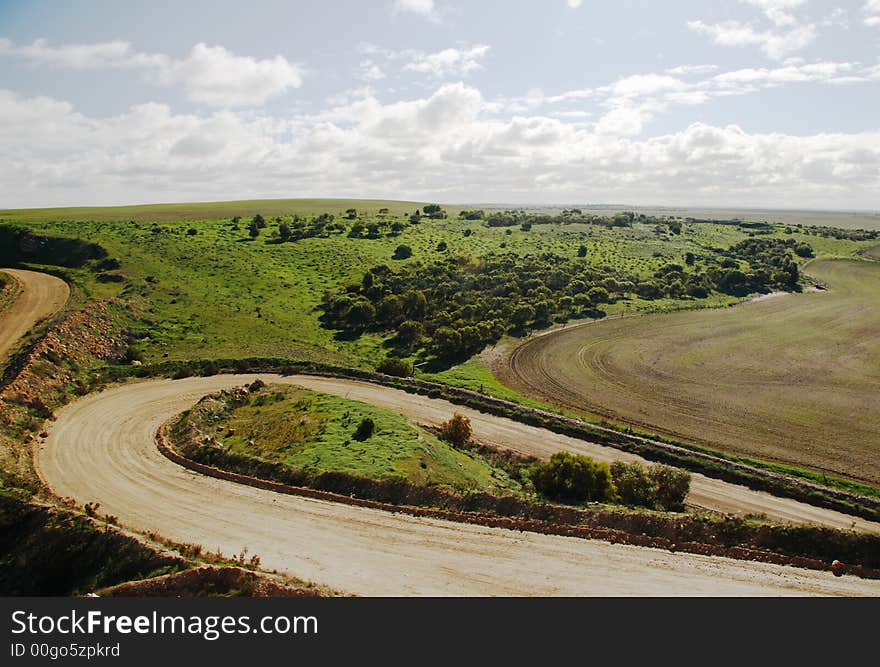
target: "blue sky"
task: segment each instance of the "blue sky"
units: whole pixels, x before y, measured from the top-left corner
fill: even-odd
[[[0,1],[0,207],[212,200],[235,198],[317,196],[433,199],[446,202],[587,203],[879,209],[880,199],[880,0],[725,0],[584,0],[486,1],[402,0],[298,2],[32,2]]]

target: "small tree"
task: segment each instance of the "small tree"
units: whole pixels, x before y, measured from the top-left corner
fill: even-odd
[[[578,249],[577,256],[581,258],[586,257],[588,252],[588,248],[584,245],[580,245]]]
[[[290,225],[286,222],[279,222],[279,236],[282,242],[285,242],[289,240],[291,236],[291,230]]]
[[[258,237],[260,233],[260,227],[256,223],[252,221],[249,226],[249,234],[252,239],[254,239]]]
[[[670,511],[682,511],[684,507],[684,501],[690,489],[691,476],[689,472],[670,466],[658,464],[649,467],[649,475],[656,485],[657,489],[657,504],[660,508]]]
[[[406,259],[412,256],[412,250],[410,246],[404,245],[399,245],[395,250],[393,257],[395,259],[401,260]]]
[[[631,463],[620,461],[614,461],[610,466],[610,470],[617,493],[619,501],[626,505],[654,508],[657,500],[657,486],[644,465],[637,461]]]
[[[399,325],[397,332],[397,337],[405,346],[412,346],[420,341],[424,334],[424,327],[420,322],[412,320],[406,320]]]
[[[472,435],[472,427],[469,418],[456,412],[451,419],[441,424],[439,434],[441,438],[457,447],[464,447],[470,442]]]
[[[353,436],[354,440],[363,441],[369,438],[375,433],[376,425],[373,419],[369,417],[364,417],[359,424]]]

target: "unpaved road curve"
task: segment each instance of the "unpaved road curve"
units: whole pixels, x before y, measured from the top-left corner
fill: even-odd
[[[535,534],[422,518],[285,495],[198,475],[174,464],[159,454],[153,437],[158,426],[206,393],[252,381],[256,374],[152,381],[130,384],[85,397],[61,409],[46,442],[37,449],[36,462],[41,476],[58,494],[86,502],[101,502],[100,511],[118,516],[123,525],[139,530],[152,530],[177,541],[198,543],[234,555],[245,547],[261,557],[262,565],[349,592],[370,595],[850,595],[880,596],[880,582],[808,570],[563,537]],[[266,381],[306,384],[306,378],[259,375]],[[312,378],[309,383],[330,392],[335,381]],[[408,403],[433,404],[429,399],[408,396]]]
[[[25,270],[4,268],[0,270],[10,275],[22,285],[22,292],[10,308],[0,314],[0,360],[4,359],[9,351],[15,346],[23,335],[37,322],[56,313],[62,307],[69,297],[69,287],[63,280],[47,274]]]

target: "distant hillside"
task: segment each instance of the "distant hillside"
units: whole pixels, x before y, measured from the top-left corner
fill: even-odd
[[[419,202],[363,199],[264,199],[218,202],[156,204],[125,206],[46,208],[0,210],[0,220],[23,221],[33,222],[75,220],[106,221],[130,220],[141,221],[174,221],[229,218],[235,216],[249,217],[259,213],[266,217],[279,215],[331,213],[340,214],[351,208],[375,215],[381,208],[387,208],[390,214],[399,215],[412,212],[430,202]],[[458,207],[444,207],[454,213],[458,211]]]

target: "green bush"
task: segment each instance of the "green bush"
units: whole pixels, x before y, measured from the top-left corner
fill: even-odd
[[[680,511],[684,509],[684,500],[690,488],[690,475],[687,471],[661,464],[645,466],[639,462],[614,461],[609,467],[619,500],[623,504],[670,511]]]
[[[589,457],[562,452],[558,452],[552,456],[549,462],[535,465],[530,472],[530,477],[536,490],[549,499],[572,504],[578,504],[590,501],[614,501],[616,494],[609,467],[606,463],[597,463]]]
[[[691,474],[685,470],[661,464],[657,464],[650,467],[648,473],[656,485],[657,489],[656,496],[657,505],[662,509],[670,511],[682,511],[684,507],[684,500],[688,493],[690,488]]]
[[[354,440],[363,441],[372,436],[375,431],[376,427],[374,420],[365,416],[358,426],[353,436]]]
[[[615,461],[610,466],[610,471],[617,493],[619,502],[629,506],[640,506],[650,508],[655,507],[657,500],[657,486],[645,466],[638,462]]]
[[[412,375],[413,369],[412,364],[409,362],[401,359],[389,357],[383,360],[377,367],[377,371],[384,374],[401,377],[407,377]]]

